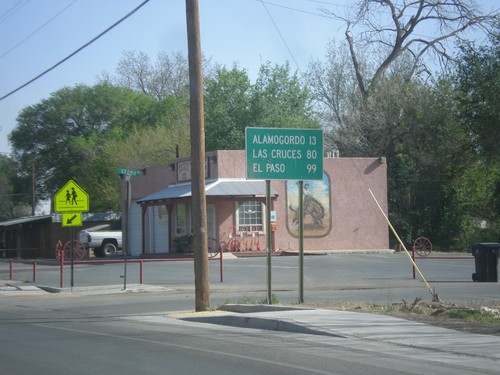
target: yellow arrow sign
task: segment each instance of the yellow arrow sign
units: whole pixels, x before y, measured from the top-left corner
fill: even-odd
[[[80,212],[76,212],[72,213],[63,213],[62,216],[62,226],[65,227],[82,226],[82,213]]]
[[[59,190],[54,199],[54,211],[59,213],[80,212],[85,212],[89,211],[89,198],[87,193],[81,188],[72,180],[69,180],[64,186],[63,188]]]

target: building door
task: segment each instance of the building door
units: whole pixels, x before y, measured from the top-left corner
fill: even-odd
[[[142,210],[140,205],[136,204],[136,202],[132,202],[130,206],[129,225],[129,232],[128,237],[129,241],[128,245],[128,253],[133,256],[141,255],[142,251],[142,220],[141,222],[142,214]]]
[[[149,227],[151,231],[149,238],[149,254],[167,253],[169,250],[168,225],[168,212],[166,206],[155,206],[149,208]]]

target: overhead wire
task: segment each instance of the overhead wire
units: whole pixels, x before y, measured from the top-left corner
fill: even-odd
[[[286,9],[291,11],[305,14],[318,17],[331,19],[333,20],[337,20],[337,18],[329,13],[323,8],[323,13],[319,13],[288,6],[265,0],[255,0],[257,1],[272,6],[279,8]],[[324,1],[316,0],[303,0],[309,2],[338,7],[349,9],[352,8],[352,5],[341,4]],[[424,38],[430,38],[433,36],[413,32],[413,35]],[[372,10],[372,12],[381,15],[386,15],[387,13],[382,10]],[[457,15],[460,13],[454,12],[450,14]],[[495,12],[499,12],[496,9]]]
[[[336,19],[334,17],[325,12],[325,8],[319,9],[318,7],[317,10],[321,10],[321,13],[315,12],[308,10],[301,9],[287,5],[280,4],[266,0],[255,0],[259,2],[263,2],[268,5],[289,10],[296,12],[314,16],[318,17]],[[328,2],[313,0],[302,0],[307,1],[314,3],[331,6],[349,9],[352,8],[352,5],[339,4]]]
[[[87,47],[104,35],[115,27],[122,22],[131,16],[135,13],[147,3],[151,0],[144,0],[143,2],[119,20],[95,37],[72,53],[61,60],[46,70],[22,85],[6,94],[0,97],[0,101],[1,101],[15,93],[37,80],[68,60]]]
[[[275,22],[267,8],[264,2],[264,1],[261,0],[261,3],[263,6],[270,19],[278,33],[281,39],[289,53],[296,65],[300,72],[300,70],[301,70],[299,65],[292,52],[289,47]]]
[[[334,19],[334,17],[328,15],[324,13],[324,14],[296,8],[271,2],[262,0],[258,0],[259,2],[276,7],[285,9],[293,11],[318,17],[329,18]]]
[[[46,26],[50,23],[65,11],[74,4],[78,0],[73,0],[70,4],[65,7],[60,11],[43,24],[26,37],[1,55],[0,54],[0,59],[4,58],[6,56],[11,52],[28,40]]]
[[[3,14],[0,17],[0,24],[4,22],[13,15],[19,10],[31,1],[32,0],[20,0],[10,8]]]

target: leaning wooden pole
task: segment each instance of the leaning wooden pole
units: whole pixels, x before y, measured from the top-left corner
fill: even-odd
[[[393,233],[408,257],[413,266],[417,271],[424,283],[426,287],[432,295],[434,302],[439,302],[438,296],[434,289],[428,283],[409,253],[393,226],[374,195],[370,188],[368,189],[371,195],[382,214],[386,220],[390,228]]]

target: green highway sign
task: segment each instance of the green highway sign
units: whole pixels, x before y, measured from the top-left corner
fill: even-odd
[[[138,176],[143,174],[143,171],[141,170],[132,170],[124,168],[119,167],[117,170],[118,175],[119,175]]]
[[[323,180],[323,134],[321,129],[262,128],[249,127],[245,129],[246,171],[246,178],[251,179],[278,180]]]

